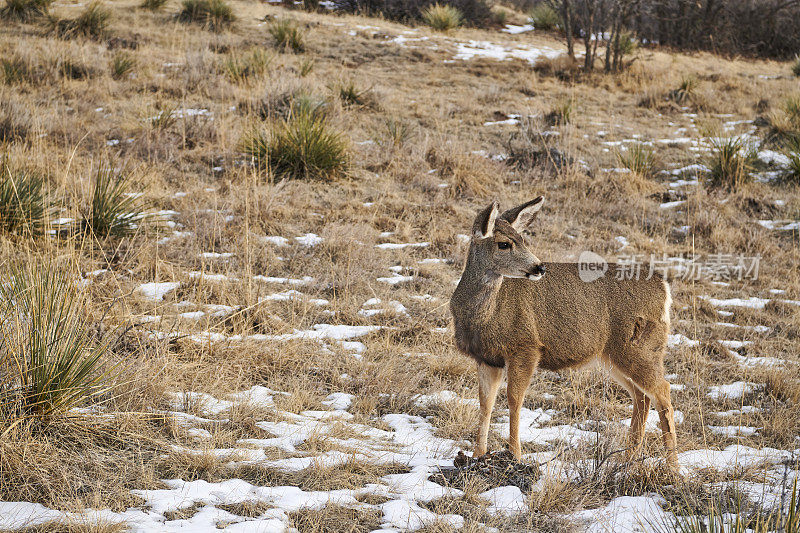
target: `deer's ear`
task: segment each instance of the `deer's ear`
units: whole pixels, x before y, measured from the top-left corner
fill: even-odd
[[[473,235],[477,238],[485,238],[491,236],[494,231],[495,223],[499,213],[498,202],[494,202],[477,215],[473,225]]]
[[[525,229],[532,223],[543,204],[544,200],[544,196],[540,196],[533,200],[510,209],[504,212],[500,218],[509,223],[518,233]]]

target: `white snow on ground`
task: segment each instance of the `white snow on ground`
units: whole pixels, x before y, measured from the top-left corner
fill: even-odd
[[[719,299],[702,295],[699,297],[709,302],[712,306],[719,307],[743,307],[753,309],[763,309],[770,300],[764,298],[752,297],[745,299],[741,298]]]
[[[257,276],[253,276],[253,280],[262,282],[267,283],[284,284],[293,285],[306,285],[312,283],[314,280],[314,278],[310,276],[305,276],[302,278],[298,278],[276,277],[260,275],[255,275]]]
[[[268,301],[304,301],[317,306],[324,306],[330,304],[329,300],[317,298],[307,298],[305,294],[294,289],[291,289],[286,291],[269,295],[264,297],[259,298],[259,302]]]
[[[673,516],[661,508],[666,501],[659,495],[651,494],[642,496],[624,496],[615,498],[603,508],[582,511],[568,515],[573,519],[585,521],[587,533],[638,533],[652,530],[654,525],[663,525]]]
[[[265,236],[260,238],[265,242],[279,247],[284,247],[289,246],[289,241],[287,238],[280,236]]]
[[[734,400],[742,398],[745,394],[750,394],[763,387],[763,385],[742,381],[738,381],[733,383],[725,385],[717,385],[709,387],[709,391],[707,396],[713,400],[725,400],[727,399]]]
[[[785,231],[796,231],[800,230],[800,221],[780,220],[757,220],[756,222],[760,225],[766,229],[770,230]]]
[[[760,428],[745,426],[719,426],[709,425],[708,428],[714,434],[728,437],[751,436],[755,435]]]
[[[175,445],[174,453],[215,457],[232,469],[241,466],[297,471],[312,467],[335,467],[353,461],[390,465],[405,465],[411,471],[383,476],[375,482],[353,489],[316,491],[287,486],[260,486],[235,478],[215,483],[166,478],[163,489],[131,491],[144,500],[142,506],[120,512],[88,510],[74,513],[53,510],[31,503],[0,502],[0,529],[27,527],[54,521],[81,523],[125,523],[131,530],[142,533],[196,531],[263,532],[288,531],[289,513],[305,509],[319,509],[331,504],[380,510],[383,531],[413,531],[437,522],[459,529],[465,525],[464,517],[453,514],[440,515],[422,506],[439,498],[463,496],[462,491],[432,482],[428,477],[440,466],[451,466],[456,450],[468,444],[434,436],[435,428],[426,418],[395,412],[374,418],[383,428],[353,422],[353,416],[347,411],[355,397],[350,393],[333,392],[321,402],[328,410],[294,413],[277,410],[273,397],[288,394],[257,385],[250,389],[219,398],[203,392],[173,392],[166,395],[170,415],[187,435],[201,442],[211,440],[215,423],[225,423],[225,412],[243,402],[275,414],[254,424],[273,437],[239,439],[233,448],[193,448]],[[660,496],[650,495],[617,497],[603,507],[566,514],[567,518],[584,523],[587,532],[639,532],[672,519],[672,515],[662,510]],[[757,449],[738,445],[719,450],[693,450],[679,454],[679,462],[685,475],[704,468],[736,472],[766,464],[776,464],[792,457],[792,452],[767,448]],[[585,437],[596,439],[598,434],[567,426],[541,427],[551,421],[555,411],[522,409],[523,441],[547,445],[557,440],[577,444]],[[497,486],[478,495],[488,503],[487,513],[509,515],[528,512],[528,497],[516,486]],[[218,507],[243,502],[262,503],[274,506],[255,518],[237,516]],[[475,405],[476,400],[460,398],[455,392],[447,391],[416,397],[419,406],[454,401]],[[749,494],[766,493],[777,502],[780,497],[773,486],[781,477],[770,472],[770,484],[751,483],[745,487]],[[306,440],[324,438],[341,450],[312,453],[301,451]],[[746,434],[754,429],[747,426],[710,426],[711,430],[734,436]],[[187,518],[167,520],[165,514],[195,506],[199,510]],[[369,495],[385,498],[385,502],[374,506],[358,501]],[[359,437],[337,438],[343,424]],[[556,452],[548,452],[535,457],[554,458]],[[283,459],[273,459],[273,450],[281,452]],[[187,408],[209,418],[186,413]]]
[[[511,114],[507,115],[507,119],[495,121],[488,121],[483,123],[483,126],[511,125],[516,125],[520,123],[521,116],[517,114]]]
[[[686,200],[676,200],[678,201],[674,201],[662,203],[659,206],[660,209],[672,209],[683,205],[686,204]]]
[[[313,247],[318,245],[323,242],[323,238],[313,233],[307,233],[299,237],[295,237],[295,241],[303,246],[309,247]]]
[[[794,452],[790,451],[767,448],[758,449],[736,444],[721,450],[702,449],[686,451],[678,454],[678,461],[684,474],[697,470],[708,468],[720,471],[741,470],[751,468],[766,463],[777,463],[791,458]]]
[[[670,334],[668,337],[668,341],[667,343],[668,347],[673,348],[684,346],[687,347],[694,347],[699,345],[701,341],[690,339],[684,335],[680,334]]]
[[[657,411],[651,409],[648,414],[645,420],[645,431],[652,432],[660,431],[660,418]],[[675,423],[680,426],[684,421],[684,414],[679,410],[674,410],[673,414]],[[627,418],[622,420],[621,419],[621,424],[629,428],[631,423],[631,418]]]
[[[487,512],[492,515],[501,514],[509,515],[514,514],[521,513],[527,510],[527,499],[520,489],[515,486],[507,486],[494,488],[480,494],[480,497],[490,502],[490,506],[487,508]]]
[[[391,276],[387,277],[380,277],[376,278],[376,281],[389,284],[391,285],[395,285],[399,283],[403,283],[413,281],[414,277],[410,275],[402,275],[398,273],[393,271]]]
[[[763,150],[758,152],[758,159],[762,162],[768,165],[774,165],[780,167],[788,167],[790,163],[789,157],[784,154],[771,150]]]
[[[140,286],[134,291],[139,295],[148,300],[153,301],[163,301],[165,295],[174,290],[180,286],[180,282],[154,282],[150,283],[145,283]]]
[[[536,28],[531,24],[521,25],[517,25],[507,24],[501,31],[506,33],[513,34],[518,34],[532,31]]]
[[[460,60],[470,60],[476,58],[485,58],[499,60],[519,59],[534,63],[541,58],[555,58],[562,54],[562,52],[548,47],[538,47],[522,46],[517,48],[509,47],[485,41],[470,40],[470,41],[457,43],[457,52],[453,59]]]
[[[408,248],[422,248],[430,246],[430,242],[420,242],[416,243],[383,243],[375,245],[375,248],[386,250],[394,250]]]

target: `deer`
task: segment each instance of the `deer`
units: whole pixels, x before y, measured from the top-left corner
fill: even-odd
[[[486,455],[489,425],[498,391],[505,373],[509,414],[509,448],[516,460],[521,460],[519,429],[520,410],[534,373],[538,368],[555,371],[600,366],[631,395],[633,410],[625,456],[629,460],[640,451],[651,400],[656,405],[666,452],[666,463],[673,470],[677,469],[676,435],[669,383],[664,377],[664,359],[670,327],[671,290],[667,281],[656,273],[647,278],[619,275],[623,267],[611,264],[605,274],[582,278],[579,263],[543,263],[529,249],[521,234],[533,224],[545,198],[540,197],[500,213],[498,203],[494,202],[478,213],[474,221],[464,270],[450,301],[456,348],[476,362],[480,411],[478,432],[473,458]]]

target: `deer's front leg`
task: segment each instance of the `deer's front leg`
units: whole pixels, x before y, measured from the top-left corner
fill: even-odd
[[[519,438],[519,421],[521,408],[524,400],[525,394],[530,383],[535,366],[529,362],[509,360],[507,382],[508,380],[507,391],[510,423],[509,432],[509,446],[512,453],[517,460],[521,459],[521,446]]]
[[[480,411],[480,422],[478,435],[474,453],[474,457],[479,457],[487,453],[487,447],[488,431],[492,413],[499,387],[502,381],[503,373],[503,369],[490,366],[483,363],[478,363],[477,371],[478,376]]]

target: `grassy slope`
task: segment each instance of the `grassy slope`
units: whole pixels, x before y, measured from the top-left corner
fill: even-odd
[[[531,246],[545,261],[587,248],[610,256],[617,251],[616,236],[626,236],[636,253],[675,255],[692,251],[761,254],[763,258],[760,280],[723,286],[675,282],[674,330],[707,341],[736,338],[755,341],[746,352],[797,361],[800,307],[772,304],[762,311],[738,311],[729,320],[741,325],[765,324],[775,329],[766,335],[715,327],[716,312],[693,295],[764,296],[772,288],[786,289],[789,298],[800,295],[797,236],[760,229],[753,219],[798,218],[800,197],[795,189],[755,183],[734,194],[689,189],[686,210],[660,210],[656,194],[668,188],[662,179],[640,180],[599,170],[616,165],[614,153],[600,142],[641,136],[660,140],[690,122],[675,106],[657,110],[638,105],[646,94],[662,94],[677,86],[685,72],[698,74],[702,99],[698,125],[753,118],[760,99],[775,107],[794,87],[785,64],[644,51],[630,72],[615,78],[598,75],[574,84],[534,73],[524,61],[451,60],[456,42],[472,39],[559,47],[549,36],[461,30],[442,36],[421,28],[411,37],[430,37],[401,46],[388,40],[409,28],[373,19],[291,12],[307,28],[305,54],[277,53],[268,73],[245,82],[230,81],[219,67],[227,56],[273,45],[261,17],[288,15],[283,9],[247,2],[232,2],[238,20],[232,30],[217,34],[174,21],[172,2],[160,15],[140,10],[131,2],[114,2],[110,36],[136,44],[133,75],[114,80],[109,65],[117,51],[99,42],[54,40],[34,25],[4,24],[0,32],[0,49],[41,66],[45,79],[0,86],[0,100],[9,99],[28,119],[30,134],[6,148],[14,161],[47,174],[51,188],[64,200],[65,216],[76,216],[75,199],[85,197],[92,169],[110,154],[124,161],[155,206],[180,212],[176,219],[195,235],[160,246],[152,234],[94,247],[68,242],[38,242],[30,248],[70,257],[86,272],[111,265],[115,273],[101,275],[90,288],[98,317],[106,311],[109,324],[122,324],[132,315],[164,315],[164,327],[232,333],[280,333],[332,320],[304,301],[257,306],[258,299],[277,289],[252,282],[223,284],[186,280],[187,271],[202,270],[248,279],[256,274],[316,278],[303,292],[330,300],[337,322],[394,326],[364,339],[368,352],[359,361],[339,350],[333,355],[320,353],[315,343],[257,344],[245,350],[235,345],[152,342],[142,335],[152,324],[130,329],[115,350],[126,366],[123,393],[110,400],[109,409],[140,414],[162,404],[164,391],[199,390],[218,395],[260,384],[294,393],[282,408],[292,411],[318,407],[331,391],[354,392],[356,419],[375,425],[374,415],[409,407],[411,394],[449,389],[469,398],[478,396],[470,363],[453,352],[449,336],[430,331],[449,324],[446,303],[465,251],[454,236],[468,230],[475,211],[494,198],[508,205],[545,193],[548,200]],[[154,486],[166,475],[217,478],[219,466],[154,460],[167,442],[184,439],[163,420],[131,415],[118,422],[125,429],[114,439],[94,427],[86,436],[69,424],[42,431],[21,427],[0,438],[3,454],[0,499],[37,501],[65,509],[91,506],[122,508],[132,504],[128,489]],[[678,429],[680,450],[727,445],[732,440],[707,433],[707,423],[754,425],[764,429],[738,441],[753,446],[793,447],[798,428],[797,382],[792,370],[744,369],[705,343],[700,349],[671,349],[666,368],[688,387],[672,400],[687,419]],[[279,104],[282,94],[300,88],[329,101],[330,122],[352,140],[353,168],[348,178],[332,183],[294,181],[276,184],[247,166],[238,151],[240,138],[260,121],[254,108]],[[513,127],[482,127],[500,113],[544,114],[567,98],[573,101],[573,121],[553,143],[587,161],[594,172],[517,171],[469,152],[501,153]],[[540,374],[533,383],[526,405],[560,410],[556,423],[628,417],[626,394],[595,374]],[[744,400],[768,410],[728,423],[708,413],[737,406],[710,402],[705,387],[743,379],[768,384],[768,392]],[[224,323],[180,323],[171,304],[182,301],[243,306],[244,310]],[[441,407],[429,412],[443,437],[472,438],[478,413]],[[215,432],[212,444],[221,447],[245,436],[259,436],[246,412]],[[182,280],[183,284],[156,306],[131,295],[140,282]],[[360,304],[373,297],[404,302],[411,316],[359,317]],[[259,241],[259,235],[298,236],[310,231],[326,239],[316,248],[277,248]],[[144,119],[174,108],[207,108],[214,117],[180,119],[159,130]],[[367,106],[344,107],[336,98],[336,83],[351,81],[371,94]],[[670,169],[699,159],[681,145],[659,145],[660,164]],[[404,265],[417,274],[414,282],[393,287],[374,281],[395,265]],[[387,117],[410,124],[412,137],[395,147],[387,144]],[[382,241],[432,243],[429,248],[379,252],[370,245]],[[572,494],[539,498],[540,510],[571,508]],[[0,240],[4,259],[29,253],[19,241]],[[87,72],[83,79],[65,79],[57,62],[77,64]],[[200,252],[235,252],[230,260],[202,259]],[[418,265],[426,256],[453,260],[446,264]],[[672,227],[691,225],[689,237],[674,236]],[[70,4],[54,7],[59,14],[73,14],[80,8]],[[440,299],[418,303],[409,296],[427,293]],[[312,73],[299,77],[303,61],[314,60]],[[580,499],[591,506],[609,495]],[[656,455],[659,443],[654,433],[648,443]],[[377,396],[384,391],[396,394],[390,401]],[[424,352],[426,357],[408,358],[407,352]]]

